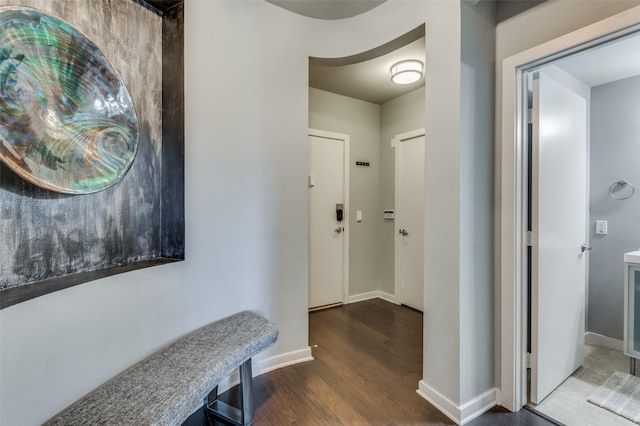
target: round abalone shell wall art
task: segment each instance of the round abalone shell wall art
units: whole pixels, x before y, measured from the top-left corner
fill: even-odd
[[[33,8],[21,7],[0,7],[0,158],[3,163],[24,179],[47,190],[70,194],[85,194],[104,190],[117,182],[127,173],[135,158],[138,141],[138,122],[132,100],[120,76],[95,44],[67,22]]]

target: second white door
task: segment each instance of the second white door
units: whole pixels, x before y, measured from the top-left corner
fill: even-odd
[[[396,291],[399,295],[399,301],[403,304],[423,312],[424,304],[424,176],[425,134],[424,129],[414,131],[396,136],[392,142],[396,150],[396,207],[395,231],[396,235],[395,256],[395,269]]]

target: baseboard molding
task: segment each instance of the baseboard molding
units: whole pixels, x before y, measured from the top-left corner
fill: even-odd
[[[391,294],[382,291],[376,290],[378,291],[373,291],[350,296],[349,297],[346,303],[354,303],[363,301],[377,298],[396,304],[400,304],[395,296]]]
[[[624,348],[624,341],[611,338],[606,336],[591,332],[585,332],[585,343],[607,347],[622,352]]]
[[[307,346],[307,348],[278,355],[268,358],[252,362],[253,377],[292,365],[310,361],[314,359],[312,355],[311,348]]]
[[[464,425],[497,405],[497,389],[493,388],[474,398],[468,402],[459,406],[428,385],[424,380],[420,380],[417,392],[419,395],[433,405],[450,419],[459,425]]]
[[[395,297],[397,296],[382,291],[378,291],[378,298],[389,302],[394,304],[399,305],[401,304],[399,300]]]

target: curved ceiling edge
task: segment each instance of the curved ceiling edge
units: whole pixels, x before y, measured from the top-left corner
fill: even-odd
[[[335,20],[348,18],[356,16],[366,12],[378,6],[388,0],[286,0],[264,0],[270,3],[300,15],[313,18],[327,20]]]
[[[399,37],[384,44],[364,52],[353,55],[337,58],[331,58],[309,57],[310,64],[324,66],[341,66],[359,63],[380,57],[395,51],[425,36],[425,26],[423,24],[404,34]]]

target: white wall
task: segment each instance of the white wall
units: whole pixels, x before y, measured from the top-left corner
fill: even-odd
[[[379,235],[378,262],[378,289],[389,294],[395,294],[394,283],[394,255],[396,234],[393,220],[384,220],[383,211],[387,209],[395,209],[395,150],[391,146],[391,139],[397,135],[425,127],[425,90],[424,86],[411,92],[387,102],[381,105],[380,140],[379,150],[380,162],[380,208],[375,218],[378,224]]]
[[[495,136],[492,124],[494,105],[493,97],[495,80],[494,72],[496,11],[494,2],[480,2],[475,8],[463,0],[462,5],[462,40],[461,101],[460,194],[460,289],[459,293],[461,310],[460,316],[461,400],[467,402],[494,385],[492,365],[478,370],[477,360],[493,359],[493,219],[493,178],[494,172],[493,149]]]
[[[380,105],[316,89],[309,88],[309,127],[317,129],[350,135],[350,199],[348,204],[349,216],[347,224],[350,228],[349,249],[349,295],[357,295],[377,290],[378,255],[377,251],[378,239],[377,219],[380,210],[379,201],[379,180],[380,170],[379,151]],[[363,222],[356,222],[356,210],[362,210]],[[355,165],[356,161],[371,162],[369,167]]]
[[[343,57],[372,49],[426,23],[427,57],[425,97],[426,159],[426,220],[439,226],[427,228],[425,255],[426,281],[425,347],[422,383],[459,408],[467,398],[470,385],[460,382],[479,378],[460,376],[461,325],[460,270],[461,98],[461,63],[461,15],[459,2],[390,0],[362,16],[329,22],[300,17],[263,1],[187,1],[185,6],[186,164],[186,262],[141,270],[74,287],[7,308],[1,312],[1,423],[8,426],[40,423],[97,385],[169,341],[205,323],[243,309],[260,311],[279,325],[281,337],[260,359],[299,359],[307,355],[307,201],[306,196],[308,105],[308,57]],[[492,341],[488,335],[474,359],[465,359],[465,369],[491,370],[491,357],[484,348]],[[465,308],[482,318],[489,314],[484,301],[465,300]],[[480,242],[477,250],[490,250],[490,246]],[[491,386],[481,382],[474,386],[479,389]],[[47,395],[34,404],[34,395]],[[475,268],[466,261],[464,268]]]
[[[424,378],[418,390],[440,406],[453,418],[464,423],[496,403],[492,366],[494,357],[492,329],[493,315],[491,270],[493,242],[491,237],[492,205],[492,159],[493,127],[491,121],[493,102],[495,19],[495,2],[484,1],[474,4],[462,0],[456,21],[456,34],[461,34],[456,47],[447,55],[454,55],[459,65],[451,73],[446,85],[442,80],[434,80],[427,69],[427,101],[425,203],[425,275]],[[429,126],[446,119],[447,112],[432,104],[430,83],[442,90],[438,99],[448,96],[458,102],[455,134],[443,135]],[[438,336],[446,351],[433,347],[433,336]],[[430,65],[445,58],[432,58],[427,51]],[[443,384],[445,374],[449,374],[449,387]],[[454,268],[449,268],[452,257],[456,264]],[[435,388],[431,383],[438,385],[441,390]]]

